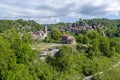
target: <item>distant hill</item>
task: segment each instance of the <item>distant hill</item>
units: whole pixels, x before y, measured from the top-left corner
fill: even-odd
[[[28,21],[21,19],[17,19],[19,20],[0,20],[0,32],[2,32],[7,29],[13,28],[14,27],[16,28],[21,32],[27,31],[25,32],[35,31],[39,30],[43,28],[43,25],[37,23],[33,20],[28,20]]]
[[[100,18],[102,19],[98,18],[93,18],[95,19],[80,19],[77,21],[73,23],[65,23],[63,22],[55,24],[49,24],[48,27],[49,29],[58,28],[66,27],[70,25],[71,24],[73,26],[77,26],[78,27],[87,25],[90,26],[99,26],[97,25],[102,26],[108,27],[115,26],[120,27],[120,19],[114,19]]]

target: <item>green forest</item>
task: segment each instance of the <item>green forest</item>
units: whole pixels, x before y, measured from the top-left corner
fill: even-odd
[[[120,72],[119,65],[115,67],[112,66],[116,64],[120,61],[120,20],[114,19],[116,20],[111,20],[102,18],[104,19],[89,19],[76,21],[74,24],[80,26],[84,24],[90,25],[91,26],[94,24],[101,26],[104,26],[92,31],[80,31],[82,32],[76,34],[72,34],[75,37],[77,43],[76,46],[70,46],[64,45],[60,46],[60,50],[59,55],[51,57],[51,59],[46,59],[46,61],[42,61],[38,59],[39,52],[34,50],[32,50],[31,46],[34,42],[30,35],[26,32],[30,32],[37,31],[44,28],[43,27],[44,25],[36,23],[34,20],[25,21],[21,19],[17,20],[0,20],[0,80],[83,80],[88,76],[93,75],[99,72],[103,71],[103,74],[99,74],[92,77],[91,80],[119,80],[120,78]],[[57,24],[46,24],[48,25],[48,29],[52,31],[51,32],[42,42],[47,43],[60,41],[60,37],[62,34],[59,29],[61,26],[66,28],[69,23],[59,23]],[[23,32],[25,36],[19,36],[19,32]],[[102,34],[105,32],[106,36]],[[71,33],[68,32],[68,34],[71,34]],[[41,44],[41,42],[38,43]]]
[[[21,32],[25,32],[36,31],[42,29],[43,26],[37,23],[33,20],[28,20],[28,21],[21,19],[17,19],[19,20],[0,20],[0,32],[3,32],[7,29],[15,28],[19,30]]]

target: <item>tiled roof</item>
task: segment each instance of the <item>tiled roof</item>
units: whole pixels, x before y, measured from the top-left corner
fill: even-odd
[[[68,36],[68,34],[64,34],[61,36]]]

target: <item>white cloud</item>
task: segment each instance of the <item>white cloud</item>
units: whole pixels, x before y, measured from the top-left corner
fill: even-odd
[[[37,22],[45,24],[47,23],[48,24],[52,24],[60,22],[60,19],[58,18],[53,17],[49,18],[42,18],[38,20],[37,21]]]
[[[71,17],[69,18],[78,17],[87,18],[96,17],[100,17],[108,15],[113,15],[111,16],[119,15],[120,11],[120,0],[0,0],[0,18],[5,19],[9,18],[14,19],[22,18],[25,19],[33,19],[37,21],[37,22],[44,23],[53,23],[60,22],[60,18],[63,17]]]

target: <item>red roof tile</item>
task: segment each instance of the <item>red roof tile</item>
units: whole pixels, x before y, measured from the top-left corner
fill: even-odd
[[[68,34],[64,34],[61,36],[68,36]]]

